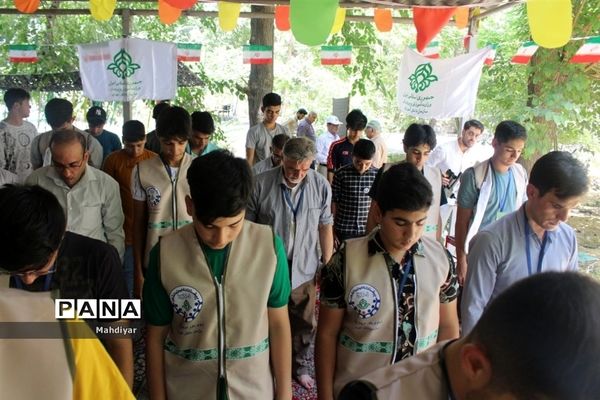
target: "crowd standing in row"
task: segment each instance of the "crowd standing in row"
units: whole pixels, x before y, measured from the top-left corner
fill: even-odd
[[[469,398],[484,393],[490,400],[511,392],[521,399],[556,394],[559,399],[595,398],[600,390],[593,375],[598,369],[600,346],[587,333],[598,329],[597,318],[584,318],[599,304],[597,284],[575,274],[545,274],[523,281],[541,272],[577,270],[577,244],[573,229],[564,223],[588,190],[589,181],[585,167],[568,153],[555,151],[540,157],[529,175],[517,162],[527,140],[526,129],[515,121],[502,121],[495,127],[491,156],[482,158],[482,147],[477,142],[485,127],[475,119],[466,122],[457,140],[438,146],[434,129],[424,124],[410,124],[403,137],[406,161],[389,164],[379,122],[354,109],[345,118],[346,135],[338,136],[341,120],[333,115],[326,118],[326,132],[316,137],[317,112],[301,109],[284,126],[277,123],[283,100],[275,92],[263,96],[261,122],[247,130],[245,161],[209,142],[216,128],[210,114],[161,103],[154,107],[156,130],[147,135],[141,121],[127,121],[122,128],[123,150],[115,134],[104,130],[106,111],[96,106],[87,111],[88,132],[74,128],[73,104],[63,99],[50,99],[44,111],[52,130],[39,135],[26,119],[30,111],[29,93],[13,88],[4,94],[9,116],[0,125],[0,159],[5,186],[0,189],[0,220],[3,225],[1,271],[9,286],[35,292],[59,289],[62,298],[142,298],[147,326],[147,378],[150,398],[291,399],[291,378],[307,388],[317,387],[319,399],[388,397],[391,392],[414,398]],[[103,344],[124,378],[112,389],[119,394],[134,381],[131,338],[103,338]],[[572,371],[579,385],[561,385],[549,364],[573,362],[573,352],[549,344],[558,342],[585,343],[588,356],[576,352],[581,361]],[[562,286],[576,288],[568,301],[550,305],[537,292],[551,296]],[[457,263],[441,242],[446,225],[456,247]],[[576,321],[580,329],[554,329],[557,320],[568,326]],[[513,379],[512,366],[534,379]],[[458,314],[458,297],[462,290],[462,329]],[[315,341],[316,383],[311,375]],[[319,322],[314,314],[320,285]],[[415,384],[414,373],[432,384]],[[510,350],[515,356],[496,356]]]

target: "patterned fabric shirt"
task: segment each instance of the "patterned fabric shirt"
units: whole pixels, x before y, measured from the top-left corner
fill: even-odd
[[[398,303],[398,329],[397,333],[398,347],[395,363],[413,355],[416,340],[414,295],[415,293],[414,268],[411,268],[402,292],[397,295],[401,298]],[[344,286],[345,278],[345,241],[322,271],[320,293],[320,301],[322,305],[332,308],[346,308],[346,290]],[[408,265],[414,254],[419,254],[423,251],[421,241],[417,242],[406,254],[401,264],[396,262],[386,251],[380,238],[379,231],[369,240],[368,251],[370,256],[382,252],[387,265],[398,286],[401,282]],[[458,295],[458,283],[455,265],[452,259],[448,257],[450,267],[447,278],[440,288],[440,303],[448,303],[456,299]]]
[[[369,195],[369,191],[374,181],[378,171],[373,166],[361,176],[352,163],[343,167],[336,171],[332,183],[332,202],[336,204],[336,211],[334,223],[334,230],[344,238],[358,237],[365,235],[366,227],[367,217],[371,202]]]

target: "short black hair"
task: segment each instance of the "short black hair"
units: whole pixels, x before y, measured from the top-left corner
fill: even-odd
[[[307,115],[308,113],[306,109],[302,108],[298,109],[297,113],[304,115]]]
[[[494,139],[495,139],[501,143],[506,143],[512,140],[520,139],[526,142],[527,136],[526,128],[520,124],[514,121],[507,120],[499,123],[496,127],[494,135]]]
[[[272,142],[272,147],[275,148],[280,149],[282,150],[287,142],[290,138],[287,134],[278,134],[273,137]]]
[[[403,162],[391,166],[382,176],[377,190],[376,197],[377,202],[382,213],[396,209],[407,211],[418,211],[431,206],[433,199],[433,194],[431,186],[422,173],[413,165],[409,163]]]
[[[48,262],[51,256],[59,247],[66,228],[66,218],[65,213],[57,199],[52,193],[39,186],[26,186],[9,184],[0,188],[0,247],[0,268],[10,272],[40,269]]]
[[[363,160],[372,160],[375,154],[376,150],[374,143],[368,139],[359,139],[354,145],[352,155]]]
[[[129,120],[124,123],[122,129],[122,136],[123,142],[132,143],[138,142],[144,140],[146,136],[144,124],[140,121],[136,120]]]
[[[473,119],[466,121],[463,126],[463,130],[467,130],[472,127],[473,127],[482,131],[483,133],[484,129],[484,126],[480,121]]]
[[[252,172],[246,160],[236,157],[230,152],[226,150],[216,150],[194,160],[188,170],[187,177],[197,219],[202,223],[206,225],[213,223],[217,218],[226,218],[234,216],[245,210],[251,193],[253,189],[253,177]]]
[[[206,134],[211,135],[215,132],[215,125],[212,116],[209,112],[205,111],[196,111],[191,114],[192,126],[192,130]]]
[[[152,118],[156,120],[158,119],[158,117],[163,110],[168,108],[172,106],[167,102],[162,102],[157,104],[153,107],[152,116]]]
[[[65,99],[59,98],[53,98],[46,103],[44,111],[46,120],[53,130],[60,127],[71,120],[73,116],[73,106],[71,102]]]
[[[267,93],[262,99],[262,107],[265,108],[271,106],[279,106],[282,104],[282,100],[279,94],[275,93]]]
[[[158,137],[161,138],[170,139],[175,138],[188,141],[191,134],[191,120],[190,115],[183,107],[173,106],[163,110],[159,116],[156,125],[156,132]]]
[[[14,104],[19,103],[25,100],[29,100],[31,97],[29,93],[25,90],[21,88],[9,88],[4,95],[4,101],[7,108],[10,111],[14,105]]]
[[[600,283],[587,276],[574,272],[545,272],[522,280],[511,286],[490,303],[466,340],[478,344],[486,354],[492,368],[491,389],[500,392],[510,392],[518,399],[560,399],[579,400],[597,398],[600,391],[600,380],[597,375],[600,368],[600,321],[598,311],[600,307]]]
[[[564,199],[585,194],[589,188],[589,180],[587,168],[578,160],[569,153],[564,151],[553,151],[546,154],[537,160],[532,168],[528,182],[538,189],[540,196],[552,191],[560,199]]]
[[[403,144],[408,148],[416,147],[423,144],[427,144],[432,151],[436,146],[437,142],[436,139],[436,135],[433,129],[430,125],[413,123],[406,129],[403,140]]]
[[[362,112],[360,109],[353,109],[347,114],[346,119],[346,125],[348,129],[359,131],[364,130],[367,124],[368,119]]]

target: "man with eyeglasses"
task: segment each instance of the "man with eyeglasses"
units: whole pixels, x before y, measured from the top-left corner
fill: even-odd
[[[76,233],[106,242],[115,247],[122,260],[124,253],[124,233],[123,229],[124,217],[122,210],[118,183],[107,174],[86,164],[90,155],[85,146],[85,137],[79,132],[72,130],[55,131],[50,142],[50,147],[52,158],[52,165],[40,168],[32,173],[26,180],[27,185],[38,185],[48,190],[55,195],[67,216],[67,230]]]
[[[39,186],[6,185],[0,189],[0,281],[0,286],[7,286],[32,292],[58,291],[58,298],[75,299],[125,299],[129,298],[119,258],[114,247],[100,241],[66,231],[67,223],[63,209],[55,196],[50,192]],[[131,337],[104,337],[103,344],[131,388],[133,381],[133,357]],[[97,321],[87,320],[92,327]],[[125,321],[116,321],[120,324]]]
[[[286,142],[291,138],[286,134],[278,134],[273,137],[272,143],[270,148],[271,152],[271,156],[266,159],[259,162],[255,164],[252,168],[252,170],[255,176],[259,175],[261,173],[281,165],[283,158],[283,149]]]

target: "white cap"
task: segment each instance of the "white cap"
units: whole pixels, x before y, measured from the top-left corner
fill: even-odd
[[[327,124],[340,125],[343,123],[339,121],[338,117],[334,115],[331,115],[327,117],[326,122]]]

